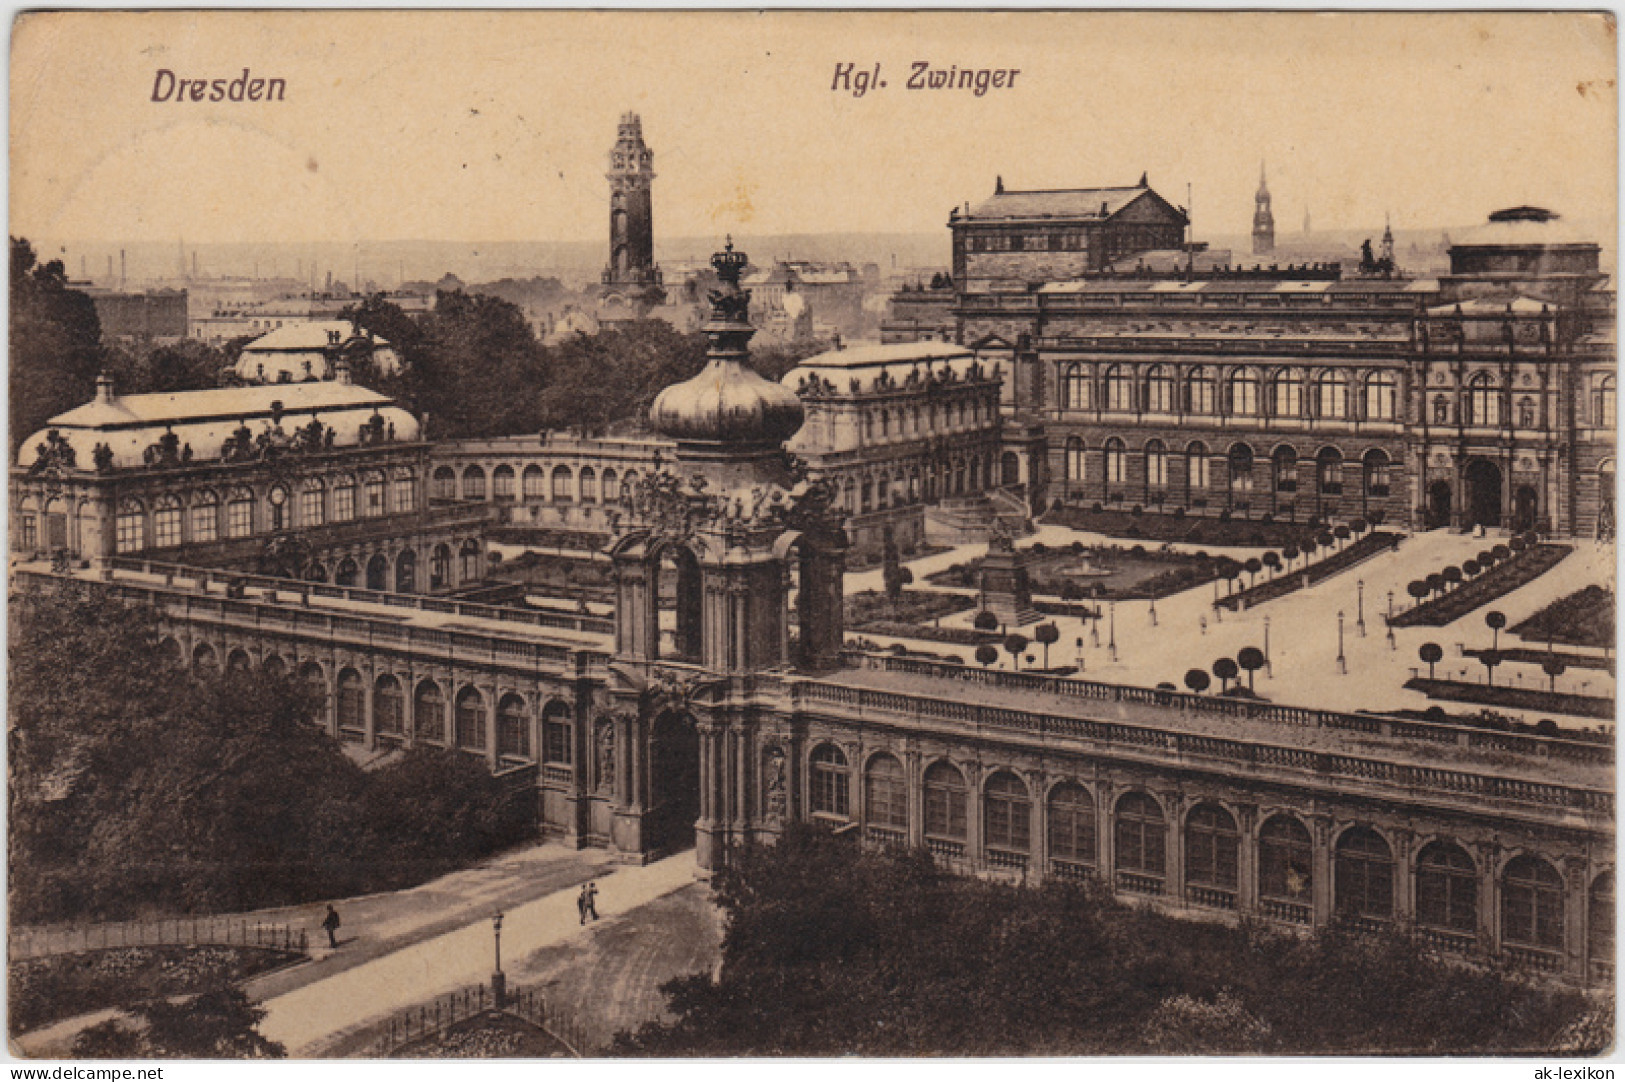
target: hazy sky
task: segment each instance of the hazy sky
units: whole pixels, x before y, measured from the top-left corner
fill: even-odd
[[[607,158],[621,111],[639,111],[655,160],[656,235],[942,229],[951,206],[987,197],[999,173],[1011,189],[1133,184],[1143,171],[1176,204],[1192,184],[1198,235],[1247,231],[1261,158],[1267,160],[1279,235],[1298,231],[1307,205],[1317,228],[1369,228],[1391,211],[1396,228],[1476,222],[1496,207],[1535,202],[1576,218],[1614,218],[1616,194],[1616,69],[1612,27],[1603,17],[1575,14],[1189,14],[357,12],[82,14],[25,15],[13,30],[11,231],[42,241],[593,240],[605,235]],[[283,103],[151,102],[159,68],[186,79],[232,79],[244,69],[288,83]],[[1013,87],[987,90],[906,90],[911,62],[1021,71]],[[837,63],[876,64],[888,85],[859,97],[831,89]]]

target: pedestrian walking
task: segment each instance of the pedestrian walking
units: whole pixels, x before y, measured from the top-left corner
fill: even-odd
[[[341,924],[341,920],[335,908],[329,903],[321,926],[327,933],[331,948],[336,949],[338,945],[336,933]]]
[[[595,882],[589,882],[584,893],[585,898],[584,915],[590,915],[594,922],[600,918],[596,908],[596,898],[598,891]]]
[[[589,904],[588,887],[584,885],[578,895],[577,901],[579,918],[579,924],[584,925],[586,921]]]

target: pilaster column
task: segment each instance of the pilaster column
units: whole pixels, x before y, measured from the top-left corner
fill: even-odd
[[[1184,829],[1183,816],[1185,800],[1182,793],[1174,791],[1162,793],[1167,834],[1165,845],[1165,895],[1182,905],[1185,898],[1185,876]]]
[[[1098,861],[1098,875],[1102,882],[1115,890],[1115,860],[1114,809],[1118,786],[1114,781],[1101,777],[1095,784]]]
[[[1334,901],[1333,884],[1333,866],[1330,842],[1332,826],[1330,815],[1318,814],[1309,818],[1313,845],[1313,881],[1312,885],[1313,927],[1325,928],[1331,921]]]
[[[1393,837],[1394,877],[1395,902],[1394,907],[1394,920],[1400,927],[1407,928],[1415,923],[1415,879],[1414,870],[1415,838],[1413,832],[1407,828],[1396,828],[1391,832]]]
[[[1499,955],[1501,947],[1499,911],[1498,871],[1500,848],[1494,840],[1480,843],[1473,847],[1479,873],[1478,908],[1478,938],[1480,947],[1492,955]]]
[[[363,688],[363,711],[364,746],[370,751],[376,748],[377,740],[375,712],[375,687],[376,675],[371,664],[366,666]]]
[[[1564,971],[1573,980],[1583,983],[1587,976],[1586,937],[1588,900],[1587,861],[1582,855],[1572,855],[1557,862],[1565,886],[1564,933]]]
[[[973,762],[964,764],[963,769],[967,779],[967,863],[970,868],[979,870],[985,867],[982,786],[982,772],[980,763]]]
[[[494,683],[490,685],[485,705],[485,756],[489,767],[494,771],[498,765],[498,727],[497,716],[499,687]]]
[[[921,753],[915,749],[909,749],[903,753],[906,782],[906,790],[908,806],[908,827],[907,838],[909,846],[917,848],[925,845],[924,832],[923,766]]]
[[[1237,807],[1238,824],[1237,911],[1244,916],[1258,913],[1258,881],[1259,817],[1256,806],[1252,804],[1242,804]]]

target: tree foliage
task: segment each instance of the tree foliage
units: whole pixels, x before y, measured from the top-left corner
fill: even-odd
[[[14,454],[24,441],[44,427],[49,418],[89,401],[94,394],[96,377],[104,362],[99,319],[89,295],[68,288],[65,267],[59,259],[41,264],[27,239],[11,237],[10,317],[9,336],[11,449]]]
[[[178,672],[160,647],[160,628],[153,612],[72,582],[13,592],[10,623],[12,727],[10,844],[12,913],[22,921],[128,916],[150,908],[169,913],[230,911],[403,886],[458,866],[527,836],[530,819],[522,802],[479,763],[455,752],[419,749],[370,774],[360,770],[325,731],[311,722],[318,704],[302,680],[242,671],[197,678]]]
[[[664,987],[673,1019],[618,1036],[617,1053],[649,1056],[1052,1055],[1152,1052],[1488,1053],[1546,1048],[1587,1005],[1580,994],[1536,990],[1501,974],[1446,965],[1402,935],[1368,936],[1337,927],[1306,939],[1250,926],[1237,928],[1185,921],[1118,903],[1097,885],[1054,882],[1030,889],[957,877],[936,868],[926,852],[873,853],[811,825],[796,824],[774,846],[737,849],[716,881],[717,899],[728,917],[720,971],[675,980]]]
[[[110,1019],[80,1032],[72,1049],[75,1058],[254,1059],[284,1058],[284,1046],[259,1034],[256,1027],[267,1011],[253,1005],[240,989],[222,988],[177,1001],[157,997],[132,1008],[129,1013],[139,1022],[134,1028],[120,1019]]]

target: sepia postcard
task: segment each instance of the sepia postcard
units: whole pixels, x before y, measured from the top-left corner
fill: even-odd
[[[13,19],[10,63],[8,1051],[25,1060],[599,1059],[617,1057],[1604,1056],[1614,1049],[1618,63],[1613,14],[1576,12],[600,11],[26,11]]]

